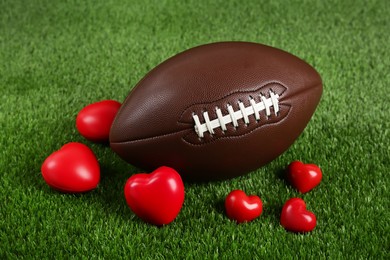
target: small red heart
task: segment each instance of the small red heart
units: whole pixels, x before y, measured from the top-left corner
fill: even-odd
[[[247,196],[244,191],[238,190],[234,190],[229,193],[225,200],[225,207],[227,216],[231,219],[236,221],[238,223],[249,222],[260,216],[262,212],[262,201],[258,196],[254,195]]]
[[[122,104],[114,100],[104,100],[99,102],[93,103],[83,108],[78,114],[76,120],[76,127],[81,135],[85,138],[91,141],[98,142],[108,142],[110,129],[114,119],[121,105]]]
[[[74,193],[85,192],[96,188],[100,180],[100,168],[97,160],[93,152],[86,145],[79,143],[73,142],[63,145],[60,150],[53,152],[50,156],[46,158],[41,168],[42,176],[48,185],[57,190],[64,192]]]
[[[287,230],[294,232],[310,232],[315,228],[316,224],[316,216],[311,212],[306,210],[306,204],[302,199],[298,198],[292,198],[287,201],[284,205],[282,209],[281,217],[280,222],[283,227]]]
[[[125,197],[128,205],[135,214],[146,222],[159,226],[168,224],[176,218],[182,207],[184,200],[184,186],[181,177],[174,169],[163,166],[148,174],[143,173],[135,174],[128,179],[124,188]]]
[[[304,164],[299,161],[293,161],[288,167],[288,179],[291,184],[302,193],[306,193],[316,187],[320,183],[322,178],[322,174],[321,170],[317,165],[313,164]]]

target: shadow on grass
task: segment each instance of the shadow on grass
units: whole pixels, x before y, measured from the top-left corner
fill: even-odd
[[[126,221],[134,221],[144,223],[128,208],[124,195],[124,186],[128,178],[134,174],[141,172],[140,170],[128,164],[122,160],[110,149],[108,144],[95,144],[80,138],[73,140],[84,143],[92,149],[98,158],[101,169],[101,179],[99,185],[96,189],[89,192],[78,194],[64,194],[64,196],[69,195],[70,198],[82,198],[93,204],[97,204],[96,208],[108,215],[115,215]],[[38,190],[43,190],[49,194],[55,196],[62,193],[48,187],[40,174],[31,174],[26,177],[19,176],[20,182],[22,186],[30,186],[34,187]],[[270,198],[264,207],[261,218],[269,218],[278,223],[282,206],[282,203],[275,198]],[[225,196],[214,198],[208,198],[210,205],[214,212],[222,217],[226,216],[225,208],[224,204]],[[203,187],[210,185],[210,182],[205,182],[197,183],[185,181],[184,183],[186,188],[191,189],[199,186],[203,191]],[[285,169],[277,169],[275,175],[287,185],[289,185],[286,179]],[[40,165],[37,163],[31,167],[27,171],[37,172],[38,167],[40,172]],[[227,186],[224,181],[211,182],[213,186]],[[200,218],[206,212],[199,213]],[[43,162],[45,158],[42,158],[42,164]]]
[[[115,214],[124,219],[125,220],[136,220],[138,219],[130,209],[127,205],[124,195],[124,187],[126,182],[128,178],[139,171],[139,170],[123,161],[118,157],[111,151],[110,153],[100,157],[99,161],[101,169],[101,179],[98,189],[97,187],[98,197],[95,199],[101,204],[101,208],[107,215]]]
[[[218,214],[226,215],[225,206],[225,198],[220,198],[215,201],[213,207],[214,205],[214,208]]]
[[[275,176],[276,175],[278,179],[282,180],[284,183],[284,185],[285,183],[288,187],[290,184],[287,179],[287,170],[283,168],[276,170]]]
[[[28,146],[33,149],[20,149],[22,153],[18,153],[18,158],[15,158],[8,164],[10,175],[12,168],[15,173],[15,169],[19,169],[20,174],[14,174],[14,176],[9,177],[10,181],[10,185],[14,186],[12,189],[22,190],[25,194],[28,189],[32,193],[28,196],[35,196],[39,199],[50,200],[50,197],[65,197],[71,203],[79,203],[80,199],[86,202],[86,205],[90,205],[98,210],[100,210],[106,214],[115,214],[127,220],[137,219],[128,207],[125,200],[123,189],[126,181],[130,176],[138,171],[137,169],[128,164],[123,161],[110,150],[108,143],[93,143],[88,141],[76,133],[65,137],[60,140],[59,138],[51,138],[46,142],[42,142],[38,140],[29,140]],[[100,169],[100,182],[97,188],[88,192],[78,193],[69,193],[58,191],[50,187],[45,181],[42,176],[41,167],[46,158],[52,153],[68,142],[79,142],[88,146],[94,153],[99,161]],[[57,127],[65,127],[70,122],[64,122]],[[38,197],[42,191],[46,198]]]

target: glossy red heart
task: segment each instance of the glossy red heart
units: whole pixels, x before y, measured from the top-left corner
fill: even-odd
[[[315,228],[316,224],[316,216],[311,212],[306,210],[306,204],[302,199],[298,198],[292,198],[287,201],[284,205],[282,209],[281,217],[280,222],[283,227],[287,230],[294,232],[310,232]]]
[[[83,108],[78,114],[76,120],[76,127],[81,135],[87,139],[94,142],[108,142],[110,129],[114,119],[121,105],[122,104],[114,100],[104,100],[99,102],[93,103]]]
[[[288,167],[288,179],[291,184],[302,193],[306,193],[316,187],[320,183],[322,178],[322,174],[321,170],[317,165],[313,164],[305,164],[299,161],[293,161]]]
[[[236,221],[238,223],[249,222],[260,216],[262,212],[262,201],[258,196],[254,195],[247,196],[242,190],[234,190],[229,193],[225,200],[225,207],[227,216],[231,219]]]
[[[100,180],[100,168],[97,160],[93,152],[86,145],[79,143],[73,142],[63,145],[61,149],[53,153],[48,157],[45,160],[41,168],[42,176],[48,185],[57,190],[64,192],[74,193],[85,192],[96,188]]]
[[[184,200],[184,186],[181,177],[174,169],[163,166],[148,174],[143,173],[135,174],[128,179],[124,188],[125,197],[128,205],[135,214],[146,222],[159,226],[168,224],[176,218],[182,207]]]

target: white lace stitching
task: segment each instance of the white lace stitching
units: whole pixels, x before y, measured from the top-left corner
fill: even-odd
[[[266,98],[265,96],[261,95],[260,96],[261,101],[258,103],[252,98],[249,99],[251,105],[247,107],[240,101],[238,102],[239,110],[234,111],[233,107],[229,104],[227,105],[228,113],[229,114],[223,115],[221,109],[217,107],[215,109],[217,116],[217,118],[210,120],[208,111],[203,112],[204,123],[201,123],[197,114],[193,114],[193,118],[195,123],[194,127],[196,132],[200,138],[203,138],[205,132],[209,132],[211,135],[215,133],[214,129],[221,127],[222,131],[226,131],[227,129],[226,124],[232,123],[235,128],[239,126],[238,120],[242,119],[247,126],[250,122],[248,117],[253,114],[256,120],[257,121],[261,120],[260,112],[265,110],[265,114],[267,118],[271,115],[271,106],[276,116],[279,111],[279,95],[269,90],[270,97]]]

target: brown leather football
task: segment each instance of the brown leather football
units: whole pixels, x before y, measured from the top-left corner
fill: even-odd
[[[180,53],[157,66],[144,77],[129,94],[119,111],[110,131],[110,146],[118,155],[131,164],[146,170],[152,170],[160,166],[169,166],[177,170],[186,181],[205,181],[225,179],[245,174],[258,168],[273,160],[285,151],[302,132],[309,121],[319,102],[322,92],[322,81],[316,70],[302,60],[282,50],[260,44],[243,42],[222,42],[199,46]]]

